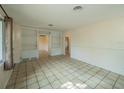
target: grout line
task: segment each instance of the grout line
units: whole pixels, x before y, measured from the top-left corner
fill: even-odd
[[[89,70],[84,73],[86,73],[90,70],[96,67],[94,66],[92,67],[89,69],[87,69]],[[96,74],[101,70],[97,71],[95,75],[91,75],[93,76],[89,78],[89,79],[96,75]],[[84,68],[85,68],[90,64],[88,64],[86,65],[85,66]],[[70,73],[72,76],[73,71],[72,73]],[[75,72],[78,70],[74,71]],[[69,80],[70,80],[70,79],[69,78]],[[72,80],[73,80],[73,79],[72,78]],[[80,79],[79,78],[79,80],[80,80]]]
[[[94,66],[89,69],[88,70],[95,68]],[[88,65],[89,64],[85,65],[85,67],[83,69],[87,67]],[[73,72],[72,73],[68,72],[72,75]],[[62,83],[58,78],[57,79]],[[75,72],[78,70],[73,71]],[[88,72],[87,70],[85,73]],[[58,72],[62,73],[59,71],[58,71]],[[70,80],[71,80],[71,79],[67,79]],[[66,67],[67,67],[67,66],[66,65]],[[53,74],[54,74],[54,73],[53,72]],[[74,79],[72,79],[72,80],[73,80]]]
[[[40,60],[38,60],[40,61],[36,63],[39,64],[39,65],[41,69],[41,71],[44,75],[47,80],[48,80],[49,84],[48,84],[44,86],[51,85],[52,89],[53,87],[51,83],[53,83],[49,81],[48,77],[52,77],[50,76],[47,77],[47,76],[45,72],[42,68],[42,65],[45,65],[43,66],[48,69],[49,72],[53,74],[52,76],[54,76],[57,78],[53,81],[54,83],[57,79],[60,83],[62,83],[60,79],[58,78],[56,72],[55,74],[53,69],[52,72],[50,66],[53,67],[55,67],[55,70],[59,72],[58,73],[62,74],[63,78],[64,77],[66,76],[62,73],[64,71],[59,70],[58,66],[60,66],[60,69],[65,69],[66,67],[69,71],[70,67],[69,69],[70,65],[72,67],[78,68],[78,66],[82,65],[79,63],[80,64],[75,64],[79,62],[72,62],[73,60],[72,61],[70,57],[69,59],[64,56],[63,57],[59,56],[55,57],[57,56],[53,57],[44,58]],[[38,84],[39,88],[41,88],[39,83],[37,74],[36,73],[35,67],[33,63],[31,63],[31,66],[33,71],[35,75],[36,81]],[[85,69],[89,64],[86,63],[86,64],[83,68],[77,69],[72,72],[69,72],[68,70],[69,75],[72,75],[73,77],[73,73],[78,73],[78,71],[82,70],[80,69]],[[14,89],[15,88],[17,77],[19,74],[20,64],[18,68],[19,69],[17,69],[15,81],[13,85],[14,85]],[[106,70],[108,71],[105,76],[101,79],[100,80],[100,81],[96,86],[95,88],[103,81],[110,72],[111,71]],[[28,88],[27,81],[27,65],[28,65],[26,61],[25,66],[26,73],[25,71],[26,75],[26,88]],[[88,78],[84,83],[88,81],[88,80],[96,75],[98,75],[96,74],[102,70],[103,69],[99,68],[101,69],[96,72],[95,73],[95,74]],[[97,66],[94,66],[89,68],[88,67],[87,71],[84,72],[84,74],[88,73],[88,71],[90,71]],[[114,83],[115,84],[111,87],[114,88],[116,83],[120,76],[121,75],[119,75]],[[43,61],[43,63],[41,64],[40,65],[41,61]],[[77,75],[75,78],[78,77]],[[69,80],[71,79],[66,78]],[[62,67],[61,65],[62,63]]]
[[[110,71],[103,77],[105,78],[102,78],[100,82],[97,84],[95,88],[106,78],[104,77],[108,77],[107,76],[110,72]]]
[[[14,90],[15,88],[16,82],[18,74],[19,74],[20,65],[19,63],[19,68],[18,68],[16,76],[14,86]]]
[[[25,64],[26,76],[26,90],[28,88],[27,85],[27,61]]]
[[[116,80],[113,86],[112,85],[112,90],[114,88],[116,84],[118,79],[120,78],[120,75],[119,75]]]
[[[88,64],[84,66],[86,67],[84,68],[86,68]],[[93,67],[89,68],[91,69],[95,68]],[[78,71],[79,70],[75,70],[74,72]],[[72,75],[73,71],[72,73],[68,72]],[[57,79],[62,83],[58,78]],[[88,72],[87,70],[85,73]],[[58,71],[58,72],[62,73],[59,71]],[[68,80],[70,80],[69,78]],[[62,60],[62,59],[61,58],[61,60]],[[67,66],[66,65],[66,67],[67,67]],[[88,70],[89,70],[89,69],[88,68]],[[56,75],[55,74],[55,76],[56,76]],[[63,74],[63,76],[64,76],[64,75]]]
[[[84,82],[82,83],[85,83],[90,79],[96,75],[96,74],[102,70],[98,70],[100,71],[97,71],[95,75],[92,75],[92,77],[90,77]],[[92,69],[95,68],[94,66]],[[87,72],[88,72],[88,71],[87,70]]]
[[[51,86],[53,89],[52,85],[48,79],[46,75],[43,70],[42,71],[43,73]],[[42,69],[42,68],[40,64],[39,65],[41,69]]]
[[[56,77],[58,81],[62,84],[62,83],[55,74],[51,71],[50,71],[53,75],[54,76]],[[47,65],[48,69],[51,69],[48,67]],[[60,71],[57,72],[62,73]],[[55,82],[57,80],[52,81]],[[53,59],[52,61],[54,61]],[[48,61],[49,63],[49,60]],[[56,67],[55,66],[55,68],[56,68]]]
[[[44,72],[45,71],[42,71],[44,74],[46,78],[53,89],[52,85],[48,79],[45,73]]]
[[[33,71],[35,75],[36,81],[38,84],[38,85],[40,89],[40,85],[35,71],[35,69],[33,63],[32,64]]]

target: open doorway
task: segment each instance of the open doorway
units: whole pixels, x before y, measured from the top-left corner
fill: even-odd
[[[39,47],[39,56],[40,58],[47,57],[48,57],[48,35],[40,35],[39,40],[39,45],[38,43]]]
[[[66,56],[70,56],[70,44],[69,37],[65,37],[65,54]]]

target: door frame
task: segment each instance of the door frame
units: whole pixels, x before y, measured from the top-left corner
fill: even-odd
[[[66,55],[65,51],[66,53],[65,49],[66,47],[65,44],[66,46],[65,41],[65,37],[68,37],[69,39],[69,55],[70,53],[69,57],[71,57],[71,33],[69,32],[65,32],[63,38],[63,54]]]
[[[50,37],[51,37],[50,33],[44,33],[40,32],[42,33],[38,33],[37,38],[37,45],[38,53],[38,57],[40,57],[39,53],[40,55],[39,50],[39,41],[40,35],[46,35],[48,38],[48,55],[50,55],[50,43],[51,45]]]
[[[67,55],[66,52],[67,54],[66,47],[67,49],[66,45],[66,41],[67,39],[68,46],[68,50],[69,54],[68,52],[69,55],[67,56],[70,56],[70,40],[68,36],[65,36],[65,55]]]

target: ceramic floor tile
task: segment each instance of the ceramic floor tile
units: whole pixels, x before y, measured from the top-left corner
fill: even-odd
[[[34,78],[35,77],[35,73],[27,73],[27,78],[29,79],[30,78]]]
[[[62,84],[58,81],[55,81],[52,83],[51,84],[54,89],[56,89],[60,88]]]
[[[73,84],[73,83],[69,81],[65,83],[60,86],[61,89],[77,89],[78,87]]]
[[[8,85],[7,84],[6,89],[14,89],[15,87],[15,85],[13,84],[12,85]]]
[[[40,88],[38,84],[39,83],[34,83],[30,85],[28,85],[28,89],[36,89]]]
[[[65,77],[70,80],[76,78],[72,76],[74,75],[69,75]]]
[[[108,74],[106,78],[116,81],[114,80],[117,80],[118,76],[116,75],[114,75]]]
[[[107,83],[113,86],[115,84],[116,80],[110,79],[106,77],[103,79],[103,82]]]
[[[16,83],[20,83],[21,82],[26,81],[26,76],[25,78],[21,78],[17,79],[19,78],[16,79]]]
[[[26,88],[26,81],[21,82],[17,83],[15,85],[16,90],[17,89]]]
[[[100,85],[99,85],[95,88],[98,89],[103,89],[105,88]]]
[[[101,81],[104,77],[104,76],[97,74],[93,77],[100,79]]]
[[[123,80],[124,82],[124,76],[120,75],[119,79]]]
[[[101,80],[97,78],[93,77],[92,77],[87,81],[92,81],[96,83],[99,83]]]
[[[53,89],[51,85],[49,84],[45,86],[40,89]]]
[[[89,78],[82,76],[81,76],[77,79],[79,79],[83,82],[86,82]]]
[[[69,81],[71,81],[65,78],[60,78],[59,81],[63,84]]]
[[[108,89],[112,89],[113,86],[109,84],[102,81],[102,83],[101,81],[99,85],[103,87],[104,88]]]
[[[45,77],[47,76],[43,76],[39,75],[41,76],[37,76],[37,80],[40,81],[47,78]]]
[[[120,83],[116,82],[115,87],[120,89],[124,89],[124,80],[122,83],[118,82]]]
[[[79,61],[65,56],[54,56],[52,57],[45,57],[41,59],[37,60],[36,59],[28,60],[24,60],[24,62],[17,64],[16,64],[11,76],[7,84],[7,88],[13,89],[14,88],[35,88],[50,89],[54,88],[57,89],[61,88],[70,89],[90,89],[94,88],[101,89],[106,88],[104,89],[118,88],[116,89],[124,88],[124,76],[120,75],[117,74],[107,70],[100,68],[96,66],[91,65],[84,62]],[[23,85],[23,82],[26,82],[26,84],[24,83]],[[63,85],[65,87],[60,87]]]
[[[45,75],[41,72],[36,72],[36,74],[35,72],[36,76],[41,76]]]
[[[117,80],[117,83],[119,83],[124,86],[124,80],[120,78]]]
[[[49,81],[46,79],[44,79],[38,82],[40,87],[43,87],[49,84]]]
[[[49,76],[48,79],[50,83],[51,83],[57,80],[58,79],[54,76]]]
[[[27,80],[27,85],[30,85],[38,81],[37,80],[36,78],[31,78]]]
[[[86,82],[84,83],[92,88],[95,88],[99,83],[101,81],[97,82],[96,82],[89,80]]]
[[[86,78],[86,80],[92,77],[92,75],[86,73],[86,74],[83,75],[84,78]]]
[[[83,82],[79,79],[75,78],[76,79],[69,80],[74,84],[82,84]]]

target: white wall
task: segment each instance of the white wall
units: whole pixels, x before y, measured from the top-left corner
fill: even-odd
[[[13,26],[13,55],[14,63],[19,63],[21,60],[21,29],[20,25],[19,25],[16,23],[14,23]]]
[[[64,54],[63,53],[62,44],[63,46],[62,38],[63,40],[62,33],[63,32],[51,32],[51,56],[60,55]]]
[[[49,55],[53,56],[58,55],[63,55],[63,32],[54,30],[42,29],[38,29],[39,35],[37,36],[40,37],[38,36],[43,34],[48,35],[48,49]]]
[[[34,57],[38,58],[38,54],[37,43],[37,33],[36,29],[28,28],[22,28],[21,35],[21,46],[22,50],[21,51],[21,55],[22,59],[25,58],[34,58]]]
[[[97,66],[110,70],[114,72],[119,73],[124,75],[124,18],[117,18],[119,19],[108,20],[101,22],[96,23],[94,24],[88,25],[84,27],[70,31],[72,39],[71,42],[71,57]]]
[[[22,45],[22,50],[21,57],[24,58],[28,58],[37,57],[38,59],[39,55],[39,51],[38,44],[39,37],[41,34],[45,34],[48,35],[49,43],[49,47],[48,51],[49,49],[49,54],[52,56],[59,55],[63,54],[62,43],[63,43],[62,40],[63,37],[62,36],[63,33],[59,31],[44,29],[42,29],[34,27],[29,27],[24,26],[20,27],[22,28],[21,34],[22,32],[21,39],[22,43],[21,47]]]

